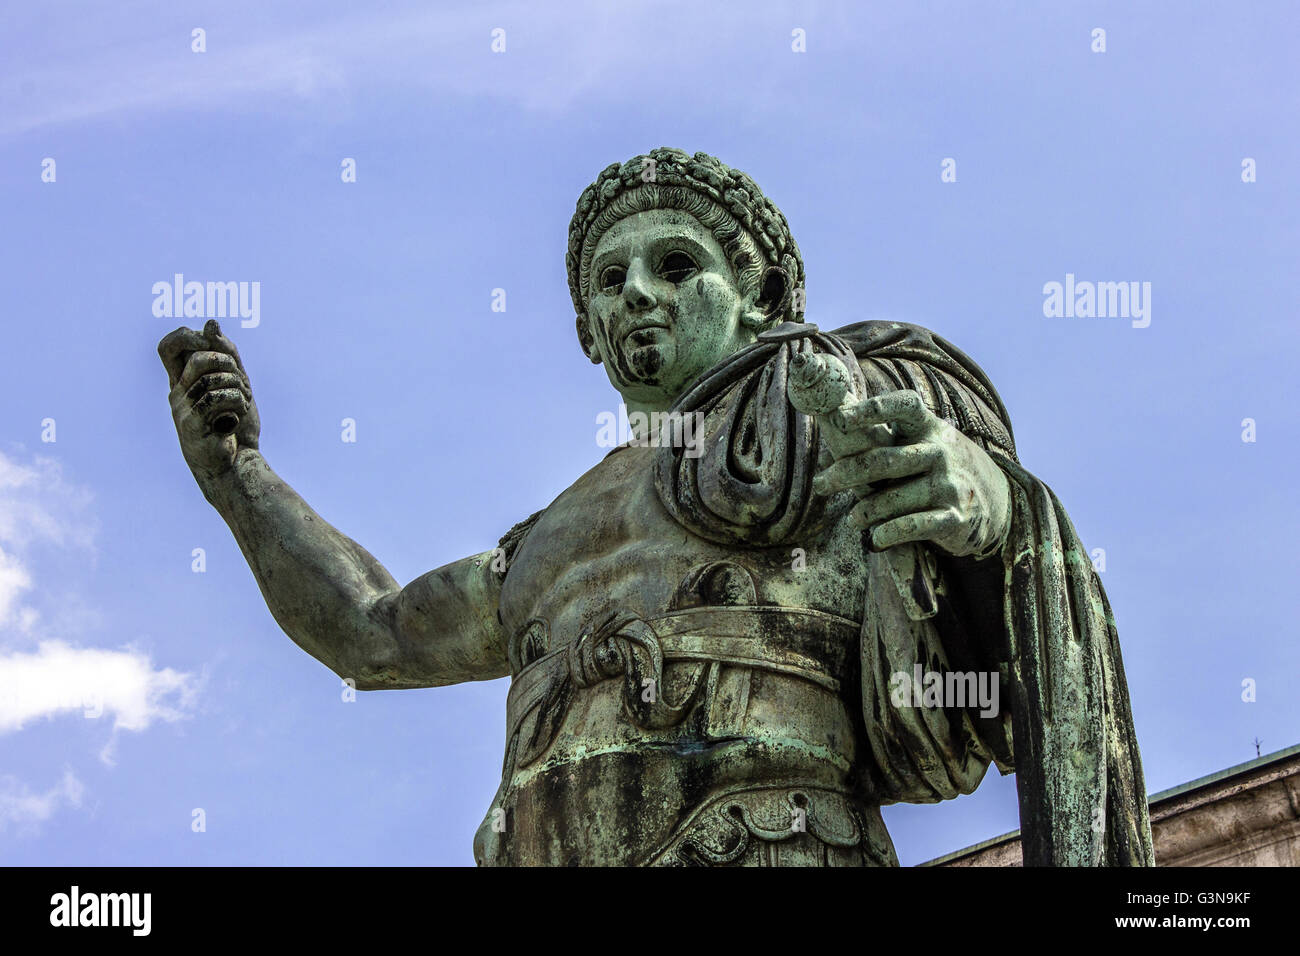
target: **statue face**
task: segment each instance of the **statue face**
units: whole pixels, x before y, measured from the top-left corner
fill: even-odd
[[[693,216],[680,210],[666,209],[637,213],[619,221],[600,238],[593,255],[587,315],[589,339],[584,335],[584,346],[593,359],[603,361],[611,382],[629,402],[669,405],[696,377],[739,349],[755,341],[755,334],[741,322],[741,315],[754,304],[743,295],[719,242]]]

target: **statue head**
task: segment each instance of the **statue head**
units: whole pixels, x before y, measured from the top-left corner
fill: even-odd
[[[784,216],[747,175],[706,154],[659,148],[621,164],[610,165],[581,195],[570,228],[566,265],[581,347],[593,363],[604,364],[609,379],[630,404],[666,408],[698,376],[778,322],[802,320],[803,263]]]

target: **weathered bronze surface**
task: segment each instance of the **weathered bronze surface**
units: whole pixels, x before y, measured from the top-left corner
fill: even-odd
[[[747,176],[704,154],[660,149],[609,168],[581,195],[570,229],[567,263],[581,349],[606,372],[642,430],[490,549],[399,585],[369,553],[322,520],[270,467],[258,448],[259,417],[238,351],[215,324],[172,332],[159,343],[183,454],[205,496],[231,527],[277,622],[300,646],[361,689],[415,688],[510,676],[503,781],[474,843],[480,864],[592,864],[897,865],[878,807],[895,801],[934,802],[974,791],[991,763],[1018,774],[1025,862],[1032,865],[1151,865],[1152,853],[1143,782],[1113,618],[1100,582],[1059,500],[1018,462],[1008,415],[990,381],[964,353],[922,327],[868,321],[827,333],[804,321],[804,265],[784,217]]]

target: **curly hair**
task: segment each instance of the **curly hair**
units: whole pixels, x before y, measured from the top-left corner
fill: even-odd
[[[791,288],[803,288],[805,280],[802,258],[783,214],[746,173],[728,167],[711,155],[661,147],[625,162],[609,165],[580,196],[570,225],[566,264],[571,297],[579,317],[586,312],[593,254],[601,236],[623,217],[652,209],[680,209],[692,215],[717,238],[744,293],[755,292],[768,266],[783,268]],[[801,319],[802,299],[794,299],[795,320]]]

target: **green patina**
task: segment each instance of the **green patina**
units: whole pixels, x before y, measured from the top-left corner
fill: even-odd
[[[925,328],[873,321],[826,332],[805,321],[804,264],[784,216],[749,177],[704,154],[659,149],[606,169],[580,197],[570,226],[566,263],[580,344],[633,413],[693,415],[703,442],[689,454],[667,442],[633,442],[604,457],[546,508],[507,533],[498,549],[455,561],[402,586],[364,549],[322,519],[270,468],[259,446],[260,418],[238,350],[213,321],[202,332],[179,328],[160,343],[182,452],[199,486],[233,531],[278,624],[305,650],[362,690],[425,687],[511,676],[503,780],[474,845],[480,864],[897,864],[878,810],[888,802],[935,802],[975,790],[990,765],[1019,775],[1025,863],[1037,865],[1150,865],[1153,860],[1141,772],[1114,623],[1105,594],[1059,501],[1019,463],[1007,412],[984,373],[959,350]],[[898,706],[888,695],[890,677],[914,670],[997,674],[1002,703],[992,718],[973,706]]]

